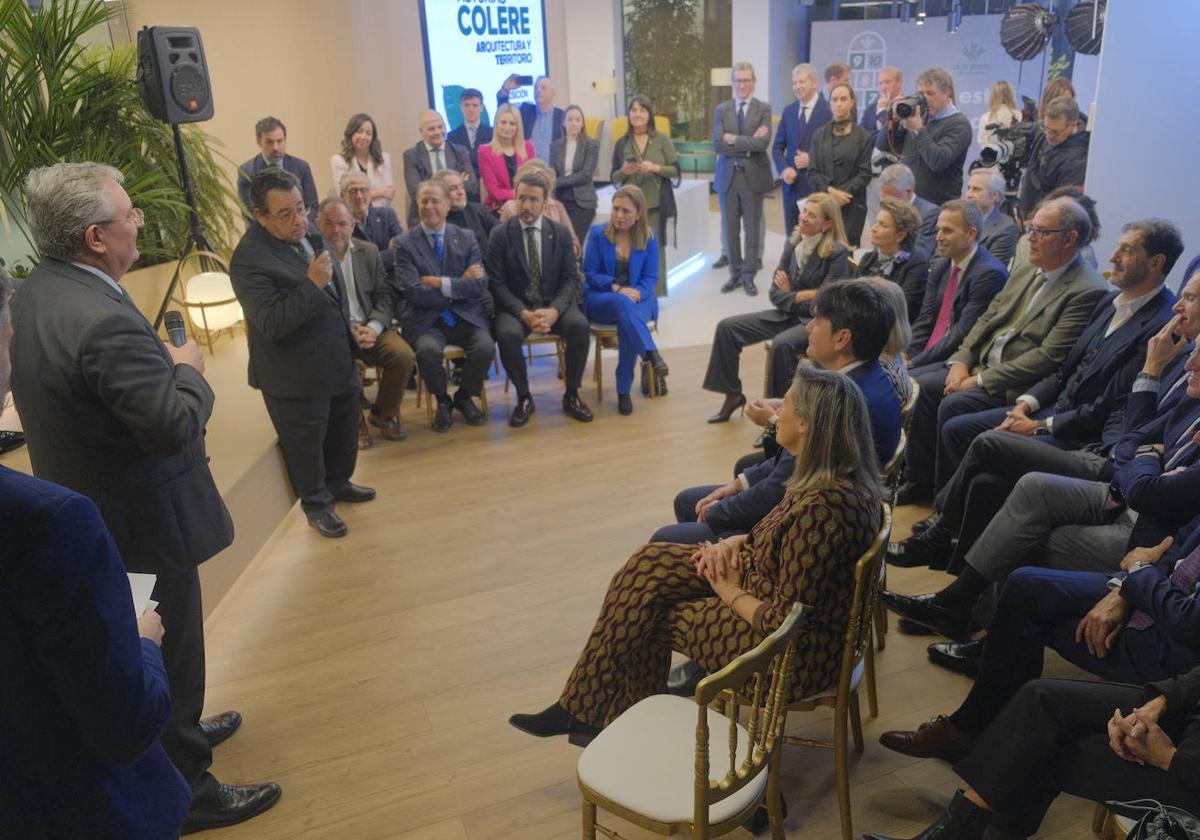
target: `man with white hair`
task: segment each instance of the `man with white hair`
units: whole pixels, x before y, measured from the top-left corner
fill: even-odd
[[[813,191],[807,175],[809,162],[808,152],[812,136],[817,129],[831,120],[832,113],[827,100],[820,90],[817,71],[813,64],[799,64],[792,70],[792,90],[797,100],[784,107],[772,147],[773,160],[783,182],[782,197],[785,222],[785,235],[790,235],[799,220],[799,202]]]
[[[936,238],[938,219],[940,210],[939,206],[918,196],[915,191],[915,178],[912,171],[904,164],[897,163],[886,167],[882,172],[879,179],[881,196],[895,198],[910,205],[920,214],[922,221],[917,233],[915,248],[928,257],[933,255],[936,248]]]
[[[1015,252],[1020,232],[1011,217],[1003,211],[1005,196],[1005,180],[998,170],[990,168],[980,168],[971,173],[964,194],[965,200],[977,207],[983,217],[983,226],[980,232],[979,244],[1006,266]]]
[[[550,78],[546,76],[540,76],[534,82],[534,102],[521,102],[519,108],[525,139],[530,140],[534,147],[536,158],[545,161],[550,161],[551,145],[563,137],[563,109],[554,105],[556,94],[554,86]],[[511,91],[519,87],[520,76],[512,73],[505,81],[497,94],[497,108],[509,103]]]

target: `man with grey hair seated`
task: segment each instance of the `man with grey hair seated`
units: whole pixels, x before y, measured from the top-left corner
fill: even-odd
[[[1019,202],[1022,215],[1027,216],[1042,198],[1057,188],[1071,186],[1083,188],[1090,142],[1090,132],[1080,129],[1080,111],[1073,97],[1064,96],[1055,98],[1047,105],[1038,132],[1033,136],[1029,160],[1021,181]]]
[[[137,238],[145,219],[123,188],[120,171],[98,163],[64,163],[32,171],[23,186],[30,229],[43,258],[13,300],[12,391],[24,425],[34,475],[86,495],[96,503],[129,571],[156,574],[153,596],[166,629],[162,652],[171,691],[171,715],[160,742],[192,790],[193,802],[183,833],[238,823],[271,807],[281,795],[278,785],[223,785],[211,775],[212,746],[230,736],[242,721],[235,711],[201,722],[205,685],[203,613],[197,566],[233,542],[233,525],[209,470],[203,435],[216,398],[203,375],[204,359],[193,340],[178,348],[163,342],[119,282],[139,256]]]
[[[920,214],[921,222],[917,232],[915,248],[927,258],[932,256],[936,248],[936,236],[939,212],[939,206],[918,196],[915,191],[915,178],[910,168],[898,162],[887,167],[880,173],[879,184],[881,196],[895,198],[910,205]]]
[[[964,195],[965,200],[977,207],[983,218],[978,244],[1007,266],[1015,252],[1020,232],[1012,218],[1004,210],[1006,187],[1004,178],[999,171],[993,168],[979,168],[970,174]]]
[[[394,272],[394,247],[396,239],[402,234],[404,229],[395,210],[390,207],[375,207],[371,205],[370,186],[365,173],[351,171],[340,177],[338,185],[339,195],[351,212],[354,221],[353,238],[372,243],[381,255],[386,275],[390,281]]]

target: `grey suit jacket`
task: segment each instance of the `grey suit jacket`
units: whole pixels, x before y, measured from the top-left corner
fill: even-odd
[[[984,218],[983,229],[980,233],[978,242],[1003,264],[1008,265],[1015,252],[1018,239],[1020,232],[1011,218],[997,206]]]
[[[202,375],[188,364],[175,366],[154,329],[126,296],[99,277],[66,262],[44,258],[13,300],[12,390],[24,427],[34,474],[83,494],[96,502],[129,570],[173,577],[191,569],[233,542],[233,525],[208,468],[203,434],[214,404],[214,394]]]
[[[405,151],[403,155],[405,184],[409,199],[406,227],[410,228],[419,223],[416,202],[416,193],[420,183],[431,178],[434,173],[432,161],[423,141],[420,141],[411,148]],[[445,167],[460,173],[467,173],[464,183],[469,199],[473,201],[479,201],[479,183],[474,171],[468,149],[446,141],[443,146]]]
[[[766,193],[773,187],[774,182],[768,150],[771,143],[772,112],[769,104],[752,97],[746,106],[742,132],[738,131],[737,111],[734,99],[721,103],[714,113],[712,139],[713,150],[718,154],[714,181],[716,190],[721,193],[728,192],[735,166],[743,167],[751,189],[757,193]],[[738,135],[733,143],[726,143],[723,136],[727,133]],[[762,126],[767,128],[765,135],[757,138],[752,135]]]
[[[552,146],[550,165],[554,168],[557,177],[556,196],[560,201],[568,197],[573,197],[575,202],[583,209],[595,209],[597,205],[597,197],[593,179],[598,160],[599,144],[595,139],[581,137],[577,142],[573,160],[565,162],[566,138],[555,141]]]
[[[383,324],[385,328],[391,327],[393,319],[397,317],[397,304],[395,291],[388,281],[380,252],[372,243],[361,240],[354,240],[352,255],[354,293],[366,321],[376,320]]]

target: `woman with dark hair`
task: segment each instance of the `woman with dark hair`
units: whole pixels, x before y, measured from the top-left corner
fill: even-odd
[[[879,276],[891,281],[902,289],[907,300],[908,322],[914,322],[920,313],[929,271],[928,256],[914,247],[921,220],[919,213],[909,204],[893,197],[885,196],[880,199],[879,209],[871,229],[873,249],[862,256],[855,272],[856,277]]]
[[[553,167],[557,180],[556,197],[565,208],[578,241],[583,242],[596,215],[597,199],[593,178],[598,159],[599,143],[588,136],[583,112],[578,105],[569,105],[563,112],[563,137],[552,144],[549,163]]]
[[[669,137],[656,130],[653,104],[646,96],[638,94],[631,99],[627,111],[629,131],[614,144],[611,180],[616,187],[629,184],[639,187],[645,196],[648,210],[648,222],[658,242],[659,256],[659,273],[655,292],[659,298],[667,296],[664,228],[669,216],[674,216],[673,203],[667,214],[660,212],[664,191],[670,188],[670,182],[680,175],[677,153]]]
[[[359,113],[351,117],[345,129],[341,146],[341,152],[332,156],[331,162],[334,190],[338,190],[343,176],[348,172],[359,172],[366,175],[371,192],[371,205],[378,207],[391,207],[395,194],[390,154],[382,151],[378,134],[374,120],[366,113]]]
[[[848,84],[837,84],[830,93],[832,120],[814,131],[810,146],[807,173],[813,192],[829,192],[840,208],[848,242],[852,248],[858,245],[866,216],[866,190],[871,178],[872,135],[856,123],[856,98],[853,90]]]
[[[557,702],[537,714],[513,714],[509,722],[522,731],[542,737],[566,734],[572,743],[584,745],[624,711],[647,696],[666,692],[672,649],[685,654],[711,673],[720,669],[775,630],[795,602],[803,605],[790,700],[796,700],[833,686],[840,666],[843,640],[853,598],[855,561],[871,544],[882,522],[879,471],[866,399],[847,376],[804,364],[798,368],[778,415],[777,443],[795,455],[795,467],[782,500],[746,534],[698,546],[658,542],[641,547],[612,578],[597,622]]]

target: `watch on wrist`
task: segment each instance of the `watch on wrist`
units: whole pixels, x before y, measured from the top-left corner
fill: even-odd
[[[1138,373],[1135,379],[1138,381],[1159,381],[1160,376],[1144,370]]]

